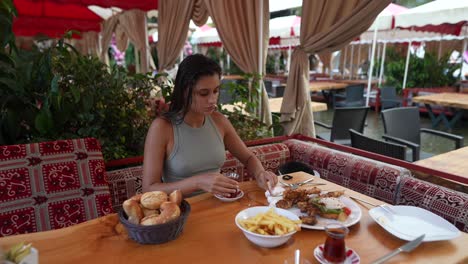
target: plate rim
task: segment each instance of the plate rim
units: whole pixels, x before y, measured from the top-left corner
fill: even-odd
[[[447,233],[442,235],[426,235],[423,240],[423,242],[439,241],[450,240],[455,238],[461,235],[461,231],[454,225],[442,217],[424,208],[408,205],[394,205],[391,207],[397,210],[399,208],[403,208],[416,209],[426,214],[439,219],[448,227],[453,227],[454,232],[450,231],[446,227]],[[417,236],[408,235],[396,229],[390,225],[386,225],[377,219],[381,216],[380,212],[383,209],[376,207],[369,210],[369,214],[374,221],[382,227],[386,231],[394,236],[403,240],[410,241],[416,238]],[[416,218],[421,218],[421,215],[417,214],[410,215]],[[389,218],[386,219],[390,220]]]
[[[240,189],[240,194],[237,196],[233,198],[229,198],[221,196],[222,195],[214,194],[213,196],[220,200],[224,202],[232,202],[240,199],[244,196],[244,192],[241,190]]]

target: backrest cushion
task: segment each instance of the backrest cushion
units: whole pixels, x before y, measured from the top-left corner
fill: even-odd
[[[263,145],[248,147],[260,161],[265,169],[272,172],[276,174],[278,173],[278,168],[283,164],[290,160],[290,155],[289,148],[285,144],[279,143],[275,143],[271,144]],[[234,172],[242,176],[241,181],[253,180],[255,175],[251,175],[240,161],[235,158],[232,154],[227,151],[226,154],[226,161],[221,169],[221,173]]]
[[[63,228],[69,226],[108,214],[113,213],[105,168],[100,146],[97,140],[92,138],[65,140],[17,145],[0,146],[0,236],[4,236]]]
[[[468,194],[454,191],[441,186],[437,185],[415,178],[406,178],[401,181],[396,204],[401,205],[407,205],[416,206],[430,211],[440,216],[457,227],[460,231],[468,232]]]
[[[133,196],[138,193],[142,193],[142,183],[143,169],[142,165],[138,165],[140,166],[136,166],[107,172],[109,181],[110,192],[111,194],[113,207],[114,211],[118,212],[122,207],[122,203],[127,199]]]
[[[133,167],[111,171],[108,172],[110,191],[112,195],[112,200],[115,211],[119,211],[123,202],[130,197],[138,193],[142,193],[142,178],[143,174],[142,165]],[[286,145],[279,143],[272,144],[250,147],[249,148],[261,161],[265,169],[277,173],[279,166],[288,161],[290,157],[288,148]],[[253,179],[253,175],[250,175],[244,167],[242,163],[233,156],[230,152],[226,151],[226,161],[221,169],[221,173],[235,172],[242,176],[241,181]]]
[[[408,177],[412,174],[407,169],[358,156],[324,147],[314,143],[291,139],[284,142],[289,148],[292,160],[306,163],[319,172],[320,177],[345,187],[392,204],[396,203],[396,193],[398,184],[401,178]]]

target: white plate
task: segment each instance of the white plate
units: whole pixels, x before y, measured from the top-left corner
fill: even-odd
[[[241,189],[239,195],[233,198],[229,198],[221,195],[214,195],[215,197],[224,202],[232,202],[237,200],[243,197],[244,195],[244,193]]]
[[[318,230],[324,230],[326,225],[329,223],[334,223],[338,222],[348,227],[353,225],[357,223],[361,218],[362,212],[359,206],[353,201],[349,198],[345,196],[338,197],[345,205],[347,207],[351,210],[351,213],[346,220],[347,221],[342,222],[337,220],[332,219],[328,219],[317,216],[317,223],[314,225],[301,224],[302,228]],[[267,199],[270,205],[276,207],[276,202],[282,199],[282,196],[274,197],[269,196],[267,191],[266,193]],[[299,216],[305,216],[305,213],[300,212],[300,209],[296,207],[292,207],[291,209],[285,209]]]
[[[431,241],[447,240],[455,238],[460,235],[460,231],[453,225],[441,217],[425,209],[413,206],[390,206],[395,213],[391,214],[379,207],[372,208],[369,212],[370,216],[381,226],[388,232],[401,239],[409,241],[414,239],[423,234],[425,234],[424,242]]]

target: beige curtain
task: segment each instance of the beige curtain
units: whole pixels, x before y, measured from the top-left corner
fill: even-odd
[[[137,72],[145,73],[149,71],[149,61],[150,63],[149,52],[148,37],[147,30],[146,13],[143,11],[134,9],[136,10],[129,10],[111,17],[102,23],[102,28],[101,35],[102,33],[101,50],[101,60],[109,64],[108,60],[107,51],[113,35],[115,33],[117,48],[122,51],[126,50],[130,41],[135,45],[135,49],[140,52],[140,65]]]
[[[300,46],[296,47],[292,55],[291,66],[288,78],[281,111],[281,120],[288,135],[295,133],[299,133],[309,136],[315,136],[315,131],[313,123],[313,115],[310,106],[311,102],[309,94],[309,68],[308,57],[310,53],[316,53],[337,50],[347,44],[360,34],[368,29],[377,15],[392,1],[390,0],[373,1],[371,0],[303,0],[300,41]]]
[[[119,23],[118,28],[122,28],[124,33],[128,38],[134,45],[136,49],[140,52],[140,66],[141,64],[140,72],[145,73],[149,71],[149,51],[148,38],[147,27],[146,12],[139,10],[130,10],[123,13],[119,15]]]
[[[159,71],[171,68],[175,63],[180,54],[183,47],[187,39],[190,19],[192,18],[196,24],[200,26],[206,23],[208,16],[203,0],[159,0],[159,6],[158,29],[158,42],[157,47],[159,63]]]
[[[118,16],[113,16],[101,23],[101,57],[100,55],[101,61],[102,61],[109,65],[108,50],[108,48],[112,39],[112,36],[116,26],[118,22]]]
[[[233,60],[240,68],[243,72],[250,73],[259,73],[259,67],[261,62],[262,68],[261,76],[265,74],[265,65],[268,45],[269,27],[269,4],[268,0],[239,0],[235,1],[229,0],[205,0],[206,7],[216,26],[219,35],[224,47]],[[261,101],[261,108],[260,119],[269,126],[272,122],[269,107],[268,98],[263,80],[260,80],[262,94]],[[262,8],[262,36],[260,36],[259,22],[260,10]],[[259,50],[259,38],[262,39],[263,46],[262,50]],[[259,54],[262,54],[260,62],[259,60]]]
[[[84,32],[82,35],[81,43],[83,54],[90,55],[98,57],[100,56],[99,35],[99,32],[89,31],[88,32]]]

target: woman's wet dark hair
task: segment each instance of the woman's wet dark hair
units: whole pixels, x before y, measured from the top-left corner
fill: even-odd
[[[201,54],[195,54],[187,57],[180,63],[175,80],[174,89],[171,97],[169,111],[162,116],[174,122],[179,123],[183,121],[183,119],[188,111],[192,101],[192,94],[194,86],[201,77],[206,76],[212,76],[216,74],[221,78],[221,68],[215,61]]]

